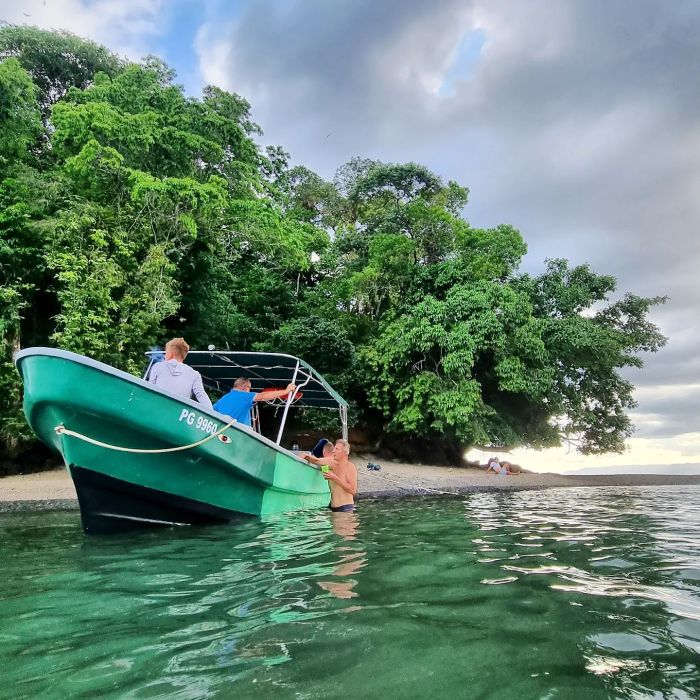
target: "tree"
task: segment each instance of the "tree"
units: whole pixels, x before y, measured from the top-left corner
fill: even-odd
[[[28,160],[30,149],[36,144],[42,131],[42,126],[37,101],[37,90],[29,75],[15,58],[0,63],[0,124],[3,133],[0,142],[0,173],[12,164]]]
[[[584,453],[620,451],[632,430],[626,411],[633,406],[632,387],[617,371],[628,365],[640,366],[639,352],[658,350],[666,341],[645,317],[652,306],[664,300],[629,296],[596,312],[595,305],[606,301],[615,289],[615,279],[593,274],[586,265],[569,270],[565,261],[549,261],[546,274],[536,278],[517,274],[526,246],[519,232],[507,224],[491,229],[473,229],[461,216],[468,192],[452,181],[448,185],[418,164],[390,165],[357,160],[340,170],[351,205],[345,225],[335,242],[342,270],[336,288],[349,313],[373,318],[374,324],[360,344],[359,384],[366,387],[367,411],[378,411],[386,434],[416,438],[431,449],[440,442],[452,444],[451,455],[472,444],[543,447],[570,440]]]
[[[370,403],[387,418],[387,430],[427,437],[440,437],[464,445],[483,444],[543,446],[553,444],[556,438],[548,423],[549,415],[545,405],[554,372],[547,362],[541,321],[532,315],[532,307],[527,297],[510,286],[484,280],[474,285],[454,285],[441,300],[430,295],[413,308],[388,318],[376,340],[363,350],[374,381],[368,380]]]
[[[21,412],[21,385],[11,357],[20,347],[22,335],[22,317],[40,286],[42,268],[37,238],[30,223],[38,208],[35,187],[42,192],[41,182],[30,164],[33,160],[31,150],[43,132],[37,100],[37,90],[29,75],[15,58],[0,62],[0,403],[0,444],[5,443],[9,452],[15,452],[30,441],[31,435]]]
[[[547,396],[552,422],[556,422],[559,434],[585,454],[624,451],[624,440],[632,435],[633,428],[627,412],[636,406],[633,396],[633,385],[619,374],[618,370],[627,367],[643,367],[640,352],[656,352],[665,345],[666,339],[646,317],[652,307],[665,302],[666,297],[644,298],[630,294],[595,311],[595,305],[606,302],[617,286],[613,277],[594,274],[587,265],[570,268],[565,260],[548,260],[546,273],[536,277],[523,276],[518,282],[519,286],[529,297],[544,321],[542,335],[547,352],[547,364],[554,370],[551,390]]]
[[[66,33],[3,26],[0,35],[0,450],[15,455],[31,438],[21,413],[21,385],[11,355],[22,345],[55,344],[139,373],[145,348],[176,333],[199,345],[291,352],[316,365],[350,401],[353,421],[380,439],[436,458],[438,449],[454,461],[470,443],[545,446],[569,439],[586,453],[621,449],[632,428],[626,411],[633,405],[631,384],[618,373],[624,367],[641,365],[640,353],[658,350],[666,341],[646,318],[654,304],[664,301],[627,295],[611,303],[616,280],[561,261],[550,261],[541,276],[518,273],[527,246],[516,228],[506,224],[487,229],[473,228],[463,217],[469,190],[415,163],[384,163],[359,157],[340,167],[331,183],[304,166],[289,167],[289,156],[279,145],[262,150],[254,140],[260,132],[245,98],[209,85],[199,99],[185,95],[170,67],[153,55],[138,63],[123,62],[105,48]],[[330,429],[326,418],[307,412],[305,424]]]
[[[16,58],[22,66],[31,76],[39,91],[39,105],[44,116],[48,117],[50,107],[64,97],[70,87],[74,86],[82,89],[87,88],[99,71],[113,76],[118,73],[122,66],[122,60],[102,46],[64,31],[49,31],[27,26],[15,26],[7,24],[0,24],[0,59]]]

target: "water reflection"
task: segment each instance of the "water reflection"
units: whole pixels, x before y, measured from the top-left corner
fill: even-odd
[[[0,518],[0,543],[6,575],[1,601],[0,658],[4,697],[66,696],[117,698],[256,698],[267,695],[295,698],[363,697],[636,698],[700,698],[700,493],[657,488],[563,490],[365,503],[360,514],[300,513],[220,527],[168,530],[106,538],[85,538],[73,513]]]
[[[357,579],[351,577],[360,572],[366,563],[366,552],[361,549],[356,550],[349,546],[337,546],[339,559],[333,571],[336,580],[318,581],[319,586],[336,598],[343,599],[355,598],[359,595],[354,589],[357,584]],[[346,513],[338,512],[330,515],[334,533],[347,542],[352,542],[356,540],[359,526],[359,517],[357,513]],[[360,606],[353,606],[352,611],[360,610]]]
[[[359,609],[346,601],[357,596],[358,574],[366,563],[366,554],[358,537],[358,515],[311,512],[248,521],[239,527],[220,527],[148,532],[107,538],[85,538],[77,528],[66,528],[64,535],[35,519],[34,549],[41,549],[43,537],[52,541],[40,566],[35,566],[37,551],[22,553],[20,548],[29,533],[24,526],[21,539],[4,529],[1,544],[16,550],[14,585],[5,590],[7,620],[1,640],[7,643],[0,656],[22,654],[25,663],[12,679],[29,689],[44,687],[50,676],[62,676],[65,687],[81,693],[97,692],[106,678],[129,677],[129,682],[145,682],[158,666],[157,680],[146,685],[152,695],[167,694],[167,688],[199,698],[215,691],[222,670],[229,669],[229,679],[243,677],[259,667],[271,667],[292,661],[298,646],[309,641],[307,623]]]

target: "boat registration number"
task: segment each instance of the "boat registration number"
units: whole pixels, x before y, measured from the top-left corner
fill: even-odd
[[[203,416],[199,415],[195,412],[187,409],[182,409],[179,419],[180,422],[186,422],[188,425],[193,426],[207,433],[212,434],[216,432],[219,427],[217,423]]]

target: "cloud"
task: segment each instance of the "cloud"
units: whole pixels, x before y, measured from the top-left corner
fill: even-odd
[[[432,6],[417,0],[400,0],[315,3],[305,0],[293,3],[251,2],[234,24],[220,28],[218,21],[207,24],[202,31],[209,39],[199,45],[200,65],[204,76],[225,76],[224,87],[244,94],[252,102],[255,112],[272,139],[292,150],[294,156],[327,175],[360,149],[378,149],[385,138],[393,139],[395,119],[404,119],[407,109],[423,114],[426,94],[435,100],[465,31],[470,25],[470,4],[453,0]],[[330,141],[329,158],[324,156]]]
[[[336,167],[356,155],[399,161],[417,160],[471,188],[471,202],[465,213],[473,224],[488,226],[506,221],[520,227],[530,248],[523,269],[539,272],[546,257],[568,257],[573,263],[590,262],[596,271],[617,276],[620,290],[651,296],[670,295],[670,301],[651,315],[671,341],[667,349],[647,358],[646,369],[629,374],[641,386],[694,384],[698,377],[700,330],[695,319],[700,300],[700,236],[696,235],[700,217],[700,92],[689,77],[700,64],[700,4],[686,0],[663,4],[652,0],[573,0],[557,3],[541,0],[524,3],[491,0],[420,2],[316,2],[301,0],[286,3],[250,2],[230,26],[209,24],[201,30],[209,38],[197,48],[203,73],[249,98],[270,142],[281,143],[299,161],[330,177]],[[692,388],[682,409],[645,397],[633,417],[648,434],[690,430],[700,399],[700,388]]]
[[[637,436],[647,438],[665,438],[697,431],[700,412],[700,384],[676,384],[639,387],[635,393],[640,405],[634,415],[637,428]]]
[[[699,327],[694,315],[684,308],[678,313],[671,312],[662,316],[663,330],[669,338],[667,346],[658,352],[644,357],[645,367],[641,370],[632,369],[626,372],[625,376],[637,386],[644,387],[663,385],[683,386],[697,382],[700,377],[700,355],[698,351]]]
[[[691,432],[665,438],[655,438],[633,437],[628,441],[627,450],[621,454],[610,454],[591,456],[585,456],[565,447],[542,450],[518,449],[507,455],[503,454],[499,455],[536,472],[567,472],[572,470],[590,467],[617,467],[647,465],[671,465],[692,464],[700,467],[700,432]],[[485,463],[484,454],[479,456],[476,450],[469,454]]]
[[[419,160],[473,188],[467,215],[477,225],[509,221],[523,228],[532,251],[528,266],[538,266],[548,255],[591,261],[645,294],[658,294],[675,285],[657,275],[659,265],[675,267],[680,288],[690,285],[700,245],[688,223],[697,222],[700,209],[700,127],[695,117],[700,94],[686,77],[689,66],[698,65],[700,54],[694,31],[700,27],[700,6],[682,1],[669,6],[631,0],[611,4],[586,0],[525,3],[445,0],[428,5],[420,2],[252,2],[233,24],[210,23],[201,28],[198,52],[203,75],[249,98],[269,140],[283,144],[299,160],[327,175],[355,154],[394,160]],[[460,48],[479,36],[462,78],[458,72]],[[681,258],[669,238],[681,239],[689,255]]]
[[[105,45],[111,50],[132,60],[137,60],[149,52],[149,39],[165,31],[167,24],[163,22],[162,13],[165,7],[164,0],[62,0],[23,0],[20,4],[14,0],[0,0],[0,20],[13,24],[27,24],[46,29],[63,29]]]
[[[700,401],[697,309],[700,304],[700,236],[696,235],[700,216],[700,93],[692,78],[700,64],[700,4],[693,0],[660,3],[656,0],[585,0],[512,2],[508,0],[437,0],[430,4],[414,0],[242,0],[234,5],[220,0],[206,0],[196,36],[180,27],[179,48],[193,40],[202,80],[238,92],[251,101],[254,118],[264,127],[267,143],[280,143],[296,159],[330,178],[337,167],[356,155],[391,161],[418,161],[471,188],[471,201],[464,214],[477,227],[509,222],[520,228],[530,248],[523,269],[538,273],[546,257],[566,257],[574,263],[590,262],[596,271],[617,276],[620,290],[651,296],[669,294],[670,301],[651,315],[670,339],[668,347],[646,358],[646,369],[627,373],[640,388],[640,408],[632,416],[647,436],[693,432],[693,413]],[[176,11],[162,0],[0,0],[0,19],[67,29],[98,41],[136,59],[166,39]],[[681,408],[646,389],[689,386]],[[192,25],[195,5],[178,3]]]

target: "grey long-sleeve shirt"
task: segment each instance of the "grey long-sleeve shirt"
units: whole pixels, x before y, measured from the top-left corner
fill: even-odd
[[[151,368],[148,381],[153,384],[174,394],[188,398],[194,396],[199,403],[210,409],[212,408],[212,404],[204,389],[200,373],[183,363],[173,359],[157,363]]]

